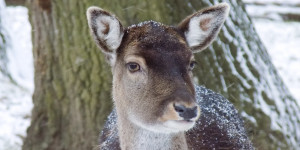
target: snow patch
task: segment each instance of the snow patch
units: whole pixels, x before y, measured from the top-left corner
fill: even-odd
[[[32,48],[31,39],[31,26],[28,19],[28,12],[27,8],[23,7],[7,7],[3,10],[5,11],[5,16],[1,17],[3,20],[3,26],[7,32],[9,38],[7,52],[9,62],[8,63],[8,70],[14,80],[20,85],[33,91],[33,71],[34,73],[33,62]]]
[[[274,21],[259,19],[255,19],[254,22],[255,27],[262,41],[268,50],[269,55],[270,54],[273,63],[277,69],[280,75],[291,92],[296,99],[300,106],[300,73],[299,69],[300,65],[300,53],[299,49],[300,45],[300,22],[286,22]]]
[[[146,25],[150,25],[155,27],[164,26],[164,25],[158,22],[151,20],[150,21],[146,21],[138,23],[139,24],[134,24],[126,28],[129,29],[134,28],[141,27]],[[130,30],[126,30],[128,31]]]
[[[9,79],[5,79],[2,75],[0,78],[1,87],[0,85],[0,130],[1,128],[0,137],[0,146],[2,150],[20,150],[23,142],[22,140],[26,135],[26,129],[30,124],[30,120],[31,110],[33,106],[31,98],[31,93],[27,90],[23,90],[19,87],[11,83]]]
[[[0,137],[0,150],[21,150],[23,139],[26,135],[26,128],[30,125],[30,121],[31,111],[33,107],[31,96],[33,91],[34,84],[33,83],[33,64],[31,40],[31,27],[28,20],[28,12],[26,8],[22,7],[6,7],[4,1],[5,0],[0,0],[0,15],[2,22],[1,21],[2,26],[6,32],[6,37],[8,46],[6,50],[9,63],[7,63],[8,71],[16,83],[14,83],[9,79],[7,77],[0,74],[0,130],[1,128]]]

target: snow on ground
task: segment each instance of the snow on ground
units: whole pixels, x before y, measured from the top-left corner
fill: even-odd
[[[34,85],[33,82],[33,58],[32,54],[31,33],[31,26],[28,19],[28,12],[27,8],[23,7],[6,7],[5,12],[7,17],[5,17],[4,24],[9,35],[9,39],[11,43],[8,48],[7,53],[9,61],[8,64],[8,70],[14,80],[19,84],[31,90],[32,90]]]
[[[30,123],[30,118],[31,110],[33,106],[31,97],[33,90],[33,68],[31,37],[31,27],[28,20],[28,13],[26,8],[22,7],[5,7],[3,1],[4,0],[0,0],[0,15],[4,29],[8,32],[8,44],[7,54],[9,62],[8,63],[8,70],[13,78],[18,84],[13,83],[10,79],[0,74],[0,144],[0,150],[21,150],[22,140],[26,135],[26,130]]]
[[[22,142],[22,138],[25,137],[27,128],[30,124],[30,114],[32,107],[31,96],[31,92],[25,89],[23,89],[16,85],[12,84],[10,80],[0,77],[0,84],[1,82],[0,91],[0,127],[1,131],[0,132],[0,150],[17,150],[21,149]]]

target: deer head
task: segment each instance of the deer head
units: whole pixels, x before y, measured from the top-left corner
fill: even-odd
[[[119,122],[126,121],[131,122],[140,127],[154,132],[165,133],[171,133],[185,131],[193,127],[200,114],[200,110],[195,101],[195,92],[192,80],[193,76],[192,71],[196,63],[193,54],[202,51],[210,45],[219,32],[222,25],[229,12],[229,6],[223,3],[218,5],[199,11],[186,18],[177,26],[168,26],[152,21],[145,22],[125,28],[115,16],[108,12],[98,7],[90,7],[87,12],[88,23],[93,37],[96,43],[108,59],[108,61],[112,68],[113,78],[113,99],[117,110]]]

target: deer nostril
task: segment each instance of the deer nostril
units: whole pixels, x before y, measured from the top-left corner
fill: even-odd
[[[179,116],[183,118],[185,120],[189,120],[197,116],[198,114],[197,106],[196,106],[192,108],[188,108],[183,105],[179,104],[174,104],[174,108],[176,112],[177,112]]]
[[[174,104],[175,111],[179,113],[180,114],[184,113],[185,112],[187,108],[185,106],[181,105]]]

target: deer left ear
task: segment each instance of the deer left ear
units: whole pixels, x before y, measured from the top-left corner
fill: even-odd
[[[178,27],[179,29],[183,31],[188,44],[192,51],[195,53],[199,52],[203,50],[209,46],[218,34],[224,22],[228,15],[229,11],[229,5],[225,3],[220,3],[220,4],[204,9],[201,10],[188,17],[181,22]]]
[[[92,34],[96,43],[102,51],[106,56],[110,64],[113,65],[115,61],[116,53],[117,48],[120,46],[124,33],[123,27],[119,20],[112,14],[100,8],[92,6],[88,8],[87,13],[88,24]]]

